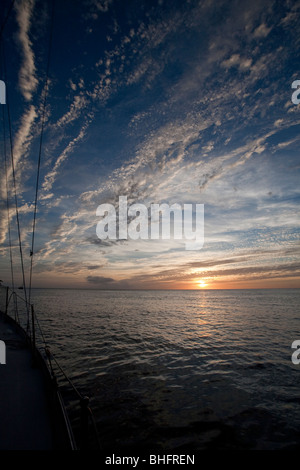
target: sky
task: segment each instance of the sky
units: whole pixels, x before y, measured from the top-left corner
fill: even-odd
[[[16,198],[26,284],[33,261],[32,287],[58,287],[108,289],[219,289],[300,287],[299,205],[300,199],[299,171],[300,105],[292,101],[292,83],[300,78],[300,1],[180,0],[62,0],[15,0],[10,11],[11,0],[1,0],[0,26],[3,24],[0,79],[6,84],[6,104],[1,104],[0,241],[0,277],[4,284],[11,285],[11,252],[16,284],[21,283],[20,254],[15,206]],[[128,205],[140,203],[148,208],[153,204],[204,205],[204,242],[201,248],[187,251],[184,239],[123,239],[99,238],[95,230],[100,219],[96,212],[99,205],[110,204],[118,210],[119,196],[127,196]],[[37,175],[38,194],[33,258],[30,256]]]

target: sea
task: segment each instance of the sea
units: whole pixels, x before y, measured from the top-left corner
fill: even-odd
[[[31,298],[37,316],[40,342],[48,345],[58,367],[58,378],[76,436],[80,437],[80,411],[78,395],[89,397],[91,417],[89,444],[93,450],[99,447],[104,453],[116,455],[133,455],[150,452],[174,454],[192,454],[207,450],[295,450],[300,448],[300,365],[293,358],[300,358],[292,343],[300,338],[300,289],[127,291],[64,289],[33,289]]]

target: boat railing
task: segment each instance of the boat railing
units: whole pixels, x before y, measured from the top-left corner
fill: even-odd
[[[90,404],[90,398],[80,392],[63,368],[54,354],[45,337],[33,304],[29,304],[20,294],[8,287],[4,286],[0,286],[0,310],[7,319],[14,322],[24,336],[31,349],[32,353],[33,362],[37,361],[45,367],[57,394],[64,417],[65,423],[67,426],[72,449],[77,450],[84,450],[89,448],[89,441],[93,440],[93,446],[101,450],[101,446],[95,419]],[[66,390],[67,386],[73,396],[72,405],[77,405],[79,409],[77,416],[76,439],[74,436],[73,427],[70,423],[68,408],[63,397],[62,389]],[[94,434],[91,439],[91,432]]]

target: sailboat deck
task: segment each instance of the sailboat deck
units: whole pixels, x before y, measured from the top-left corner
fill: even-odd
[[[6,364],[0,364],[0,449],[5,450],[45,450],[53,448],[53,438],[51,428],[51,418],[48,406],[43,376],[40,369],[33,366],[31,351],[28,348],[25,340],[15,330],[13,326],[4,319],[3,315],[0,315],[0,339],[5,342],[6,348]]]

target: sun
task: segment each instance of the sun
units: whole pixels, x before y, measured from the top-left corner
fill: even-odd
[[[204,288],[207,287],[207,283],[205,281],[201,280],[199,282],[198,280],[198,285],[200,288]]]

